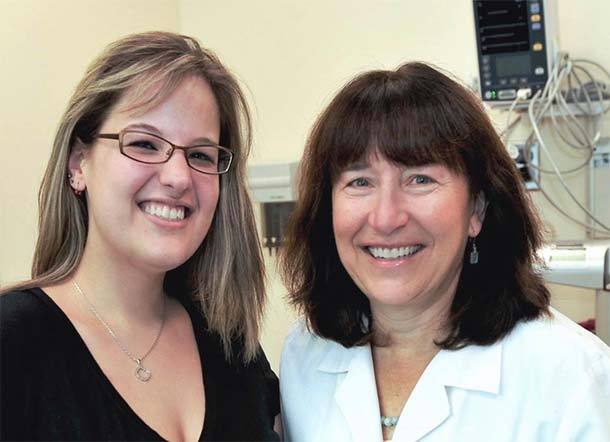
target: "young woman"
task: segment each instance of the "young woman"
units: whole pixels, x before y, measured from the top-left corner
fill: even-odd
[[[278,440],[272,424],[279,412],[277,382],[257,341],[264,299],[263,266],[250,201],[245,188],[245,166],[250,144],[250,123],[246,103],[236,81],[215,56],[189,37],[158,32],[129,36],[109,46],[91,66],[77,88],[62,119],[40,191],[40,230],[30,281],[11,288],[1,296],[1,435],[3,440]]]
[[[319,118],[311,134],[302,164],[299,200],[287,236],[283,259],[284,275],[294,303],[303,311],[305,318],[288,337],[282,354],[280,384],[284,430],[288,441],[393,441],[595,442],[610,439],[610,349],[597,338],[549,307],[549,293],[533,265],[542,238],[539,224],[513,164],[478,100],[455,81],[424,63],[408,63],[393,71],[365,72],[343,88]]]

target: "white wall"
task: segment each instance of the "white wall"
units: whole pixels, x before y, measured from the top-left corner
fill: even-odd
[[[309,129],[318,114],[340,87],[358,71],[376,68],[393,68],[403,61],[420,60],[431,62],[454,73],[468,83],[477,71],[471,0],[265,0],[256,2],[231,0],[0,0],[0,132],[4,138],[3,159],[0,165],[0,285],[27,277],[36,237],[37,215],[36,196],[56,126],[70,94],[90,61],[106,44],[128,33],[155,29],[179,31],[199,38],[203,45],[214,49],[235,72],[249,91],[255,117],[255,146],[252,164],[295,161],[299,159]],[[610,40],[606,21],[610,14],[610,3],[606,0],[558,0],[562,47],[576,57],[589,57],[609,68]],[[273,365],[277,368],[281,342],[295,315],[283,300],[285,292],[275,268],[275,258],[267,255],[270,300],[263,343]],[[553,303],[577,320],[593,316],[593,297],[589,291],[553,287]],[[533,197],[555,238],[580,239],[584,237],[583,229],[561,218],[537,193]],[[558,198],[565,199],[553,178],[543,177],[544,187]],[[569,177],[576,193],[584,194],[584,175]],[[503,115],[498,115],[497,122],[502,125]]]

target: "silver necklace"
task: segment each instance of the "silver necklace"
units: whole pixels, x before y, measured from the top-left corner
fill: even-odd
[[[166,314],[166,306],[165,295],[164,298],[163,311],[161,324],[154,340],[150,348],[142,357],[138,358],[134,356],[118,338],[114,332],[104,319],[103,319],[76,281],[73,281],[73,284],[76,289],[85,300],[90,310],[101,324],[104,326],[108,333],[114,341],[120,348],[133,362],[137,364],[135,375],[137,379],[143,382],[146,382],[150,380],[152,376],[151,370],[143,365],[144,359],[150,354],[157,344],[162,332],[164,326]]]
[[[382,427],[394,427],[398,424],[399,416],[381,416],[381,423]]]

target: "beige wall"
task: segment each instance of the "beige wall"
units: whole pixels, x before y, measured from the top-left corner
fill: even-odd
[[[0,285],[28,277],[37,231],[37,192],[50,152],[55,130],[71,93],[82,76],[89,62],[110,42],[129,33],[148,30],[177,30],[179,22],[176,0],[0,0],[0,129],[3,139],[3,158],[0,164]]]
[[[204,45],[214,49],[237,74],[249,91],[255,117],[255,146],[252,164],[295,161],[299,159],[307,133],[316,116],[339,88],[358,71],[375,68],[392,68],[406,60],[424,60],[448,69],[469,84],[477,71],[471,0],[265,0],[256,2],[232,0],[53,0],[0,0],[0,58],[2,65],[0,92],[0,127],[5,138],[4,159],[0,165],[0,284],[27,277],[36,234],[36,193],[49,152],[54,130],[70,93],[90,60],[107,43],[127,33],[154,29],[175,30],[198,37]],[[610,3],[606,0],[558,0],[562,47],[576,57],[588,57],[609,67],[610,41],[605,21],[610,15]],[[277,368],[281,343],[295,315],[283,301],[285,291],[275,270],[275,257],[267,256],[270,300],[263,343],[273,365]],[[575,319],[584,319],[593,315],[593,295],[588,291],[553,287],[554,303]],[[556,239],[582,239],[585,231],[559,216],[537,193],[534,198]],[[553,178],[543,177],[544,186],[557,198],[567,201]],[[569,181],[579,195],[584,196],[584,174],[575,174]],[[500,126],[504,115],[495,115]],[[553,150],[562,152],[562,148],[554,145]]]

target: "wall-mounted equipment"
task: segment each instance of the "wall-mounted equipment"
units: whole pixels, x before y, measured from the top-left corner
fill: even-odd
[[[600,221],[607,226],[610,226],[610,138],[603,137],[598,140],[595,146],[589,165],[589,188],[590,206],[592,214]],[[605,238],[610,238],[610,232],[597,229],[589,231],[589,237],[598,239]]]
[[[547,268],[543,270],[543,277],[549,282],[558,284],[592,289],[596,290],[595,315],[595,326],[596,334],[605,342],[610,345],[610,241],[590,241],[579,244],[556,244],[545,247],[539,251],[539,255],[545,263]]]
[[[251,194],[255,202],[261,205],[262,242],[264,247],[268,248],[271,255],[283,243],[285,226],[295,206],[296,196],[295,188],[298,162],[290,163],[259,165],[250,167],[248,171],[248,179]]]
[[[558,48],[557,35],[557,15],[556,0],[473,0],[479,68],[481,97],[486,102],[493,106],[509,105],[518,95],[528,98],[544,88],[553,65]]]
[[[539,188],[540,177],[539,168],[539,147],[538,143],[535,142],[531,143],[509,143],[507,147],[512,159],[514,160],[518,170],[520,173],[527,190],[538,190]]]

